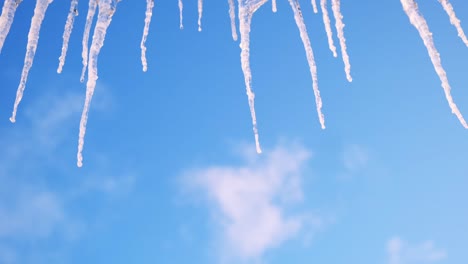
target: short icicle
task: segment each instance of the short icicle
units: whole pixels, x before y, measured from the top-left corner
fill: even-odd
[[[244,76],[247,93],[253,128],[255,138],[256,150],[258,154],[262,152],[259,141],[259,136],[257,127],[257,123],[255,110],[254,101],[255,96],[252,90],[252,75],[250,67],[250,37],[251,23],[254,12],[264,4],[268,1],[266,0],[238,0],[239,5],[238,6],[239,28],[240,32],[241,63],[242,69]]]
[[[57,71],[57,73],[61,73],[64,65],[68,48],[69,41],[73,27],[74,20],[75,18],[78,14],[77,8],[78,2],[78,0],[72,0],[71,2],[70,9],[65,26],[64,32],[63,35],[63,43],[62,48],[61,55],[59,58],[59,65]]]
[[[327,0],[321,0],[320,3],[321,8],[323,17],[323,20],[327,36],[329,47],[330,51],[331,50],[334,57],[337,57],[336,47],[335,47],[333,39],[333,35],[332,32],[330,19],[328,14],[327,5]]]
[[[32,66],[37,48],[41,26],[46,12],[49,5],[54,0],[37,0],[33,15],[29,32],[25,58],[20,83],[17,90],[16,98],[13,109],[12,115],[9,120],[13,123],[16,121],[16,115],[18,106],[22,99],[26,84],[29,72]]]
[[[351,66],[349,61],[349,57],[347,53],[346,40],[344,34],[344,29],[345,25],[343,22],[343,17],[340,10],[340,0],[332,0],[332,10],[334,15],[337,34],[340,44],[342,56],[345,67],[345,71],[348,82],[352,82],[351,71]]]
[[[235,12],[235,5],[234,0],[228,0],[229,8],[229,12],[231,24],[232,37],[234,41],[237,41],[238,38],[236,26],[236,22],[235,19],[236,19]]]
[[[88,52],[89,38],[92,22],[95,15],[95,13],[97,6],[97,1],[99,0],[89,0],[89,4],[86,20],[85,27],[83,35],[82,44],[82,65],[83,63],[82,71],[80,79],[81,82],[84,82],[85,78],[86,71],[88,63]]]
[[[313,7],[313,11],[314,13],[318,13],[318,10],[316,0],[311,0],[311,3]]]
[[[183,4],[182,0],[178,0],[179,13],[179,17],[180,29],[183,29]]]
[[[117,0],[99,0],[99,6],[98,19],[95,28],[89,54],[88,77],[86,88],[86,96],[83,111],[81,117],[79,131],[78,149],[77,158],[77,166],[82,168],[83,162],[83,158],[82,153],[84,144],[84,140],[90,104],[94,93],[98,76],[98,69],[97,64],[100,51],[104,44],[104,40],[106,35],[106,32],[111,22],[117,4]]]
[[[3,47],[3,45],[13,22],[15,13],[18,6],[21,2],[21,0],[5,0],[4,5],[3,3],[2,13],[0,17],[0,54]]]
[[[202,31],[201,23],[203,10],[203,0],[198,0],[198,31]]]
[[[448,15],[450,19],[451,24],[456,28],[458,35],[462,40],[467,47],[468,47],[468,40],[461,26],[460,20],[458,19],[456,15],[452,5],[450,4],[449,0],[439,0],[440,3]]]
[[[145,22],[144,28],[143,35],[140,46],[141,48],[141,59],[144,73],[145,72],[147,71],[146,47],[145,44],[147,37],[149,33],[149,29],[151,21],[152,16],[152,12],[154,5],[154,0],[147,0],[147,4]]]
[[[316,102],[316,106],[317,112],[322,129],[325,129],[325,123],[324,116],[321,110],[322,106],[322,102],[318,85],[317,69],[312,48],[302,14],[298,0],[288,0],[292,8],[294,13],[294,17],[298,28],[300,32],[300,36],[302,40],[306,53],[307,59],[309,66],[312,79],[312,84]]]

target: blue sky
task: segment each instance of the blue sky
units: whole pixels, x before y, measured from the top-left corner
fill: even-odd
[[[240,59],[239,43],[232,40],[227,1],[205,1],[202,22],[203,31],[197,32],[197,2],[184,0],[184,29],[180,31],[177,1],[156,1],[147,46],[148,72],[142,73],[139,47],[144,23],[145,1],[120,1],[99,58],[99,78],[89,117],[84,149],[84,167],[75,167],[79,122],[86,86],[79,82],[81,70],[81,42],[88,1],[80,1],[63,74],[56,74],[61,48],[63,30],[70,2],[56,0],[50,5],[43,23],[37,52],[15,125],[9,122],[23,63],[27,37],[35,1],[22,1],[0,55],[0,76],[2,85],[0,105],[0,264],[67,263],[369,263],[393,264],[462,263],[467,260],[468,214],[465,202],[468,196],[467,132],[451,112],[423,42],[403,11],[400,1],[343,1],[341,5],[353,79],[352,84],[347,82],[341,58],[334,58],[329,50],[321,14],[314,14],[310,1],[300,1],[317,63],[319,83],[327,128],[322,130],[317,118],[310,74],[303,46],[288,1],[278,1],[278,13],[272,13],[269,2],[254,14],[251,35],[251,63],[259,132],[264,154],[256,155]],[[468,82],[465,71],[468,52],[438,1],[419,1],[420,10],[427,20],[452,87],[452,95],[462,113],[468,116]],[[451,0],[463,27],[468,27],[468,2]]]

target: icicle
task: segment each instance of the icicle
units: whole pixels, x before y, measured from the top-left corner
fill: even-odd
[[[12,24],[16,10],[18,6],[21,2],[21,0],[5,0],[2,10],[2,13],[0,17],[0,54],[5,40],[8,34]]]
[[[93,19],[94,17],[97,6],[97,1],[99,0],[89,0],[89,4],[84,31],[82,43],[82,65],[83,63],[82,73],[80,79],[81,82],[84,82],[85,76],[86,71],[88,63],[88,54],[89,36]]]
[[[254,12],[260,7],[268,1],[266,0],[238,0],[238,9],[239,25],[241,40],[240,44],[241,52],[241,63],[245,81],[251,115],[256,146],[257,153],[262,153],[259,140],[254,102],[255,95],[254,94],[251,87],[252,79],[252,75],[250,67],[250,38],[251,22]]]
[[[86,96],[83,110],[80,122],[77,161],[77,166],[81,168],[83,159],[82,154],[83,148],[89,109],[92,98],[98,77],[98,72],[97,63],[99,54],[104,42],[106,32],[111,22],[117,4],[117,0],[99,0],[99,6],[98,19],[95,27],[89,55],[88,78],[86,88]]]
[[[74,18],[78,15],[77,6],[78,4],[78,0],[72,0],[71,3],[70,9],[65,26],[64,32],[63,35],[63,39],[62,52],[60,57],[59,58],[59,65],[57,71],[57,73],[61,73],[65,62],[70,36],[73,28]]]
[[[332,52],[334,57],[337,57],[336,48],[333,41],[333,37],[332,32],[330,19],[328,14],[327,5],[327,0],[321,0],[320,3],[323,16],[323,20],[325,27],[326,32],[328,40],[329,48]]]
[[[10,120],[13,124],[16,120],[16,114],[18,106],[22,99],[28,77],[29,71],[32,66],[39,39],[39,34],[41,26],[43,20],[47,9],[49,5],[53,0],[37,0],[35,8],[33,17],[32,17],[30,29],[28,35],[28,40],[25,58],[20,83],[17,92],[13,110]]]
[[[451,24],[455,26],[457,30],[459,36],[467,47],[468,47],[468,40],[461,26],[460,22],[461,21],[457,18],[452,5],[450,4],[449,0],[439,0],[440,3],[443,7],[446,12],[449,16]]]
[[[315,63],[313,51],[304,21],[298,0],[288,0],[292,8],[294,13],[294,17],[298,28],[300,32],[300,36],[302,40],[306,53],[307,59],[309,66],[311,74],[314,94],[315,95],[316,105],[318,115],[322,130],[325,129],[325,125],[324,116],[321,111],[322,105],[320,94],[318,87],[317,68]]]
[[[146,48],[145,43],[149,32],[149,28],[151,20],[152,14],[152,10],[154,6],[154,0],[147,0],[147,5],[145,23],[143,35],[140,46],[141,48],[141,59],[143,67],[143,71],[146,72],[147,70]]]
[[[432,36],[426,21],[423,16],[419,13],[418,6],[414,0],[401,0],[401,3],[405,12],[410,20],[411,24],[417,29],[428,51],[431,60],[436,72],[441,80],[445,95],[453,114],[455,114],[461,123],[465,128],[468,128],[468,124],[467,124],[459,110],[453,100],[450,92],[451,88],[445,71],[442,66],[440,56],[434,44]]]
[[[272,0],[272,11],[276,13],[277,11],[277,5],[276,0]]]
[[[201,31],[202,30],[201,26],[201,22],[203,9],[203,0],[198,0],[198,31]]]
[[[231,26],[232,36],[234,41],[237,41],[238,37],[237,32],[235,18],[235,7],[234,0],[228,0],[229,6],[229,13],[231,22]]]
[[[350,73],[351,65],[350,67],[349,57],[347,53],[346,42],[346,40],[344,36],[344,32],[343,30],[345,25],[342,21],[343,17],[340,10],[340,0],[332,0],[332,10],[334,15],[335,21],[335,25],[337,30],[337,34],[340,44],[342,55],[343,60],[345,67],[345,71],[348,82],[352,82],[352,78]]]
[[[183,4],[182,0],[179,0],[178,3],[179,10],[180,24],[180,29],[183,29]]]
[[[313,8],[314,13],[318,13],[318,11],[317,7],[316,0],[311,0],[311,1]]]

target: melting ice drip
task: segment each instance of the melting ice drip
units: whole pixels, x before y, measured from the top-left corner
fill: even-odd
[[[119,0],[88,0],[88,8],[82,42],[82,60],[83,66],[80,81],[84,83],[87,70],[86,96],[82,115],[80,120],[77,165],[81,168],[83,159],[82,154],[89,109],[98,77],[98,57],[105,40],[106,32],[111,22]],[[243,72],[255,139],[257,153],[261,153],[254,102],[255,96],[252,89],[252,73],[250,67],[250,35],[252,18],[255,12],[269,0],[238,0],[238,17],[240,38],[241,60],[241,67]],[[442,82],[443,88],[450,107],[465,128],[468,126],[453,100],[450,94],[450,86],[439,56],[432,39],[432,35],[424,18],[420,13],[415,0],[400,0],[411,23],[415,26],[423,40],[435,69]],[[17,109],[23,95],[29,71],[32,66],[38,43],[41,25],[48,7],[54,0],[37,0],[29,31],[25,59],[12,115],[10,121],[15,122]],[[325,128],[325,120],[321,110],[322,106],[318,84],[317,68],[311,44],[298,0],[288,0],[305,49],[306,55],[310,70],[318,117],[322,128]],[[348,81],[352,81],[349,58],[347,51],[343,19],[340,8],[340,0],[330,0],[332,12],[346,75]],[[22,0],[5,0],[0,18],[0,53],[13,21],[15,13]],[[72,0],[64,29],[62,50],[57,71],[61,72],[65,63],[69,40],[71,35],[75,16],[78,15],[78,0]],[[154,4],[154,0],[146,0],[147,5],[145,15],[143,34],[140,46],[143,71],[147,71],[146,48],[145,44],[148,36]],[[337,51],[333,39],[333,33],[326,0],[320,0],[320,8],[328,41],[328,45],[334,57],[337,57]],[[438,0],[447,14],[463,42],[468,46],[468,40],[449,0]],[[236,8],[234,0],[228,0],[229,14],[231,25],[232,37],[236,42],[238,37],[236,25]],[[198,0],[198,30],[201,31],[201,22],[203,10],[203,0]],[[178,0],[179,14],[179,28],[183,29],[183,0]],[[91,44],[89,47],[89,39],[92,24],[96,11],[98,11],[97,20],[94,30]],[[317,0],[311,0],[314,13],[318,13]],[[277,0],[272,0],[272,11],[277,12]]]

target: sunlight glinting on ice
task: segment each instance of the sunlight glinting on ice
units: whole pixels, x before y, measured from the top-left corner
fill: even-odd
[[[234,0],[228,0],[229,6],[229,13],[231,24],[232,37],[234,41],[237,41],[238,39],[237,31],[236,27],[236,23],[235,18],[236,20],[235,11],[235,5]]]
[[[202,30],[201,23],[202,16],[203,10],[203,0],[198,0],[198,31],[201,31]]]
[[[63,35],[63,43],[62,48],[61,55],[59,58],[59,65],[57,71],[57,73],[61,73],[65,62],[70,37],[73,27],[74,19],[78,14],[77,8],[78,2],[78,0],[72,0],[71,2],[70,9],[65,26],[65,27]]]
[[[88,52],[89,38],[92,22],[95,15],[95,13],[97,6],[97,1],[99,0],[89,0],[89,5],[87,14],[85,27],[83,35],[82,44],[82,65],[83,63],[82,71],[80,79],[80,82],[84,82],[85,78],[85,74],[87,69],[88,61]]]
[[[143,70],[145,73],[147,70],[146,48],[145,44],[149,31],[149,29],[151,21],[152,14],[152,10],[154,6],[154,0],[147,0],[147,4],[145,22],[144,28],[143,35],[140,46],[141,48],[141,58]]]
[[[320,92],[318,88],[318,84],[317,69],[312,48],[302,14],[298,0],[288,0],[292,8],[294,13],[294,17],[298,28],[300,32],[300,36],[302,40],[306,53],[307,59],[309,66],[311,74],[313,86],[314,96],[315,94],[317,112],[322,129],[325,129],[325,123],[324,116],[321,110],[322,106],[322,100],[321,102]]]
[[[182,0],[178,0],[179,13],[179,17],[180,29],[183,29],[183,4]]]
[[[465,128],[468,128],[468,124],[467,124],[459,110],[453,100],[450,92],[451,88],[445,71],[442,65],[441,61],[440,56],[434,44],[432,36],[426,21],[419,11],[416,2],[413,0],[400,0],[404,10],[408,17],[412,25],[416,28],[420,35],[426,47],[431,60],[434,67],[442,83],[445,95],[453,114],[455,114],[461,123]]]
[[[351,71],[351,65],[350,67],[349,57],[347,53],[346,40],[344,36],[344,26],[343,20],[342,22],[343,17],[340,10],[340,0],[331,0],[332,2],[332,9],[334,16],[335,20],[335,24],[340,45],[342,56],[345,67],[345,71],[348,82],[352,82],[352,79],[350,71]]]
[[[318,10],[316,0],[311,0],[311,3],[313,7],[313,11],[314,13],[318,13]]]
[[[2,10],[2,13],[0,17],[0,53],[1,53],[4,42],[8,34],[12,24],[16,10],[18,6],[21,2],[21,0],[5,0]]]
[[[250,37],[251,23],[253,15],[257,9],[267,2],[267,0],[238,0],[238,7],[239,27],[240,33],[241,63],[242,69],[244,76],[250,111],[255,139],[256,149],[257,153],[261,153],[262,151],[260,146],[254,102],[255,95],[252,90],[252,75],[250,67]]]
[[[276,0],[272,0],[272,12],[276,13],[277,11],[277,5]]]
[[[97,66],[98,58],[101,49],[104,44],[104,40],[106,35],[106,32],[111,22],[118,1],[114,0],[99,0],[98,6],[99,4],[98,18],[95,27],[89,55],[88,78],[86,88],[86,96],[83,111],[81,117],[79,131],[78,149],[77,158],[77,166],[81,168],[83,159],[82,154],[89,110],[90,105],[94,92],[98,76],[98,70]]]
[[[321,9],[323,16],[323,20],[325,27],[326,32],[329,46],[329,48],[332,52],[334,57],[337,57],[336,48],[334,44],[332,31],[331,26],[330,18],[329,17],[327,7],[327,0],[321,0],[320,3]]]
[[[45,15],[45,13],[49,5],[53,0],[37,0],[32,19],[30,29],[28,35],[28,39],[25,58],[20,83],[17,92],[12,114],[10,120],[13,124],[16,120],[16,114],[18,106],[22,99],[26,84],[30,68],[32,67],[33,62],[38,43],[39,37],[40,28]]]
[[[455,12],[452,5],[450,4],[449,0],[439,0],[440,4],[444,7],[443,8],[448,15],[450,19],[451,24],[454,25],[457,30],[458,35],[462,40],[467,47],[468,47],[468,40],[461,26],[460,21],[456,16]]]

